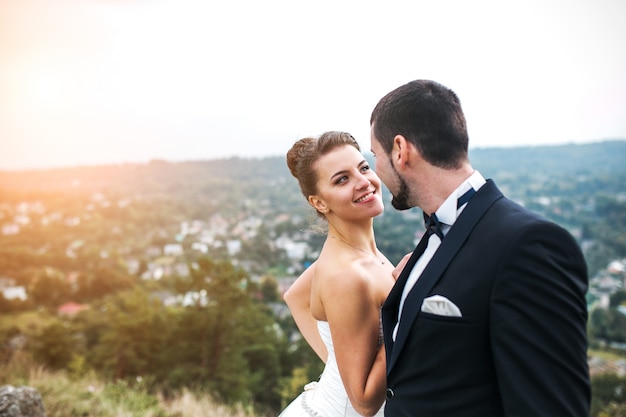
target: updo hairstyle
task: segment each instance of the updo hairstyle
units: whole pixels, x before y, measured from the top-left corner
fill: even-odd
[[[307,200],[309,196],[317,194],[317,186],[318,176],[316,164],[320,158],[337,148],[346,145],[354,146],[360,153],[360,148],[353,136],[346,132],[330,131],[322,134],[319,138],[307,137],[296,141],[292,147],[287,153],[286,157],[288,166],[292,175],[297,179],[302,193]]]

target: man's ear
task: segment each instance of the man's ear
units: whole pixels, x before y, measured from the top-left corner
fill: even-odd
[[[322,199],[315,195],[308,196],[308,200],[311,206],[321,213],[326,214],[329,210],[326,204]]]
[[[393,140],[393,146],[391,152],[391,156],[394,166],[399,167],[404,167],[409,165],[410,161],[411,151],[413,148],[412,144],[402,135],[396,135]]]

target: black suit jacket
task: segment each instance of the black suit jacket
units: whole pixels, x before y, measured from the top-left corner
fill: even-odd
[[[397,319],[400,297],[408,276],[420,254],[416,250],[387,298],[382,311],[387,360],[387,397],[384,416],[471,417],[509,416],[530,417],[589,417],[590,395],[586,333],[587,311],[585,295],[588,283],[586,264],[577,242],[567,231],[505,198],[490,179],[473,197],[450,230],[432,259],[407,297],[395,342],[390,339]],[[423,298],[436,294],[445,296],[460,308],[463,317],[443,317],[420,311]]]

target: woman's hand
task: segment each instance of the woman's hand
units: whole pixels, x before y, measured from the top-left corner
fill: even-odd
[[[400,274],[404,268],[409,259],[413,252],[409,252],[404,256],[392,272],[392,277],[393,275],[394,280],[397,280]]]

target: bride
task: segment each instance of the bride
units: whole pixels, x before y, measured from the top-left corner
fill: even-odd
[[[392,275],[393,266],[376,247],[373,229],[373,218],[382,213],[381,182],[362,155],[358,144],[350,134],[342,132],[326,132],[318,138],[305,138],[296,142],[287,154],[287,164],[309,203],[328,224],[328,233],[319,257],[294,283],[285,294],[284,298],[301,332],[314,351],[326,364],[319,381],[308,384],[303,392],[281,413],[280,417],[314,416],[337,417],[383,415],[382,405],[385,397],[386,381],[385,355],[380,324],[380,308],[394,283]]]

